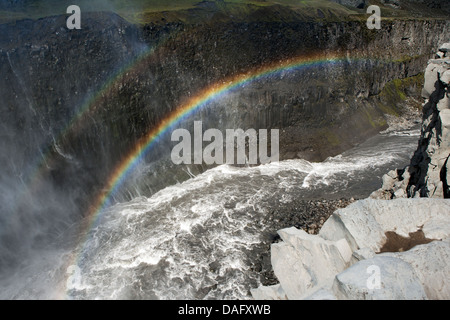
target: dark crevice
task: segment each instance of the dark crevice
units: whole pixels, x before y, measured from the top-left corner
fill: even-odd
[[[443,166],[440,173],[440,178],[443,184],[443,195],[445,199],[449,199],[450,197],[450,190],[449,181],[447,181],[448,169],[448,162],[450,158],[450,155],[449,155],[446,160],[446,161]]]

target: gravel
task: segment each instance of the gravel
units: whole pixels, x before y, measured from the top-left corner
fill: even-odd
[[[278,230],[294,226],[295,227],[311,234],[318,234],[323,225],[328,219],[337,209],[344,208],[357,200],[353,199],[323,200],[295,200],[289,203],[274,209],[267,217],[265,222],[267,226],[266,232],[262,235],[263,239],[263,245],[259,250],[258,259],[252,263],[252,269],[260,273],[260,280],[262,285],[267,286],[275,285],[279,283],[272,269],[270,258],[270,248],[271,244],[282,241],[277,233]]]

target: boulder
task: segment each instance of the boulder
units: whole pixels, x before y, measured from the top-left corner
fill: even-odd
[[[436,53],[435,59],[440,59],[445,57],[445,53],[441,52],[437,52],[439,53]]]
[[[328,241],[314,235],[307,234],[305,231],[293,227],[285,229],[278,231],[278,233],[282,240],[291,245],[296,249],[300,251],[306,249],[312,250],[318,247],[322,249],[330,247],[336,247],[344,261],[349,261],[351,257],[352,252],[347,242],[343,239],[337,240],[333,242]]]
[[[389,189],[382,188],[373,192],[370,196],[370,198],[374,199],[385,200],[389,200],[393,198],[393,192]]]
[[[425,291],[421,283],[412,266],[408,263],[399,258],[387,256],[378,256],[371,259],[361,261],[336,276],[333,286],[333,291],[336,297],[341,300],[423,300],[427,299]]]
[[[280,284],[272,286],[267,287],[263,286],[261,286],[256,289],[252,289],[251,292],[252,295],[255,300],[287,300],[287,298],[286,294]]]
[[[401,189],[396,190],[394,193],[394,197],[398,199],[399,198],[407,198],[407,194],[406,191],[400,188]]]
[[[367,248],[378,253],[387,240],[386,232],[390,231],[394,232],[403,237],[409,237],[410,233],[415,232],[422,229],[426,238],[431,239],[442,240],[438,236],[446,233],[445,226],[439,229],[436,221],[440,222],[444,220],[448,221],[450,217],[450,202],[442,199],[406,199],[384,200],[367,199],[356,202],[346,208],[336,211],[333,215],[324,225],[319,234],[322,238],[332,241],[345,238],[354,252],[361,248]]]
[[[279,280],[281,285],[289,299],[294,300],[300,299],[309,294],[314,290],[333,279],[336,274],[344,270],[349,266],[352,252],[347,242],[343,239],[336,241],[328,241],[314,235],[310,235],[303,231],[295,228],[290,228],[279,231],[280,236],[285,242],[273,244],[271,249],[272,253],[272,264],[275,274]]]
[[[447,70],[441,74],[440,77],[440,81],[448,85],[449,83],[450,85],[450,70]]]
[[[414,270],[423,287],[428,298],[435,300],[450,300],[450,267],[449,263],[450,259],[450,240],[448,239],[444,241],[437,241],[424,245],[420,245],[406,252],[394,253],[386,253],[378,255],[381,257],[394,257],[410,264]],[[447,231],[449,231],[448,227],[449,225],[447,221]]]
[[[385,174],[382,178],[383,188],[387,189],[385,190],[391,189],[394,187],[395,179],[397,178],[397,174],[396,171],[392,171],[387,174]]]
[[[425,71],[425,81],[424,86],[422,91],[422,95],[425,99],[429,99],[433,92],[435,92],[436,88],[436,82],[439,80],[438,75],[441,72],[445,71],[442,66],[441,60],[439,59],[433,61],[433,63],[429,63]]]

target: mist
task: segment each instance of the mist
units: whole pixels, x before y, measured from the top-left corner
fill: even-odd
[[[98,150],[78,139],[70,129],[71,123],[101,88],[140,54],[148,49],[148,45],[142,42],[138,31],[116,15],[96,16],[88,12],[82,15],[85,31],[71,33],[64,29],[66,13],[42,1],[36,4],[42,12],[60,15],[47,20],[21,21],[14,25],[1,24],[0,55],[0,115],[0,283],[3,297],[9,298],[15,294],[6,290],[11,282],[14,290],[21,291],[20,286],[33,288],[49,286],[37,277],[33,286],[25,283],[37,274],[34,270],[46,270],[46,263],[61,271],[57,274],[64,277],[63,256],[74,250],[78,233],[77,225],[86,215],[93,197],[100,192],[104,179],[115,163],[111,162],[96,163],[101,169],[97,176],[93,172],[98,169],[88,163],[97,159]],[[20,11],[22,7],[30,5],[29,1],[0,1],[0,10]],[[100,59],[96,66],[86,66],[87,61],[97,59],[92,56],[98,52],[108,52],[106,59]],[[95,126],[102,124],[93,113],[85,125],[95,132]],[[97,8],[113,11],[114,7],[107,1],[101,1]],[[95,36],[90,47],[84,47],[83,42]],[[113,151],[104,150],[106,158]],[[58,6],[64,7],[63,2],[57,0]],[[20,46],[14,46],[17,41],[21,42]],[[47,41],[51,33],[52,39]]]

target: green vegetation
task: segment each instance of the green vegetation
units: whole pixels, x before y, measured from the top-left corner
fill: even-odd
[[[140,23],[145,23],[158,21],[164,18],[165,21],[179,21],[195,23],[203,22],[208,20],[214,23],[231,20],[236,21],[243,21],[247,22],[258,21],[338,21],[346,19],[355,12],[328,0],[319,0],[295,1],[291,0],[279,1],[258,1],[227,0],[223,1],[195,2],[189,7],[181,8],[178,10],[168,10],[174,7],[166,8],[166,10],[152,8],[146,8],[132,15],[121,14],[130,21]]]
[[[380,117],[379,116],[378,114],[377,116],[373,110],[374,109],[364,109],[364,111],[367,117],[367,119],[370,124],[373,128],[379,128],[384,127],[387,123],[385,119]]]
[[[408,56],[406,55],[400,58],[395,59],[391,62],[400,63],[408,63],[412,61],[426,56],[428,57],[430,55],[426,55],[424,54],[422,55]]]
[[[307,21],[326,21],[359,20],[364,21],[367,17],[365,10],[346,7],[328,0],[211,0],[207,1],[197,0],[78,0],[74,2],[85,12],[110,11],[117,13],[132,23],[139,23],[179,21],[196,23],[208,20],[214,22],[225,20],[251,21],[255,20],[262,21],[298,20]],[[64,15],[68,6],[75,3],[69,0],[27,0],[24,6],[6,8],[0,4],[0,23],[9,22],[27,18],[34,19],[55,15]],[[421,14],[435,15],[423,10],[417,5],[401,9],[394,9],[383,5],[380,1],[373,0],[368,3],[380,5],[383,17],[414,17]],[[412,14],[410,8],[414,9]]]
[[[325,128],[321,130],[320,135],[321,136],[325,139],[330,146],[338,146],[341,144],[341,140],[340,139],[335,132],[332,131],[334,130],[327,128]]]
[[[214,22],[222,20],[254,20],[263,21],[269,19],[269,21],[290,19],[310,21],[314,20],[341,20],[356,12],[327,0],[281,0],[277,1],[239,0],[212,1],[208,4],[198,0],[172,0],[168,1],[160,0],[104,0],[100,1],[82,0],[76,0],[77,5],[85,12],[111,11],[116,13],[133,23],[139,23],[180,21],[198,23],[209,19]],[[12,8],[8,11],[0,11],[0,23],[4,23],[28,18],[37,19],[47,16],[66,14],[66,9],[74,1],[46,0],[37,0],[29,2],[24,8]],[[272,11],[258,11],[269,7],[275,7]]]
[[[424,74],[422,73],[415,76],[410,77],[402,79],[396,79],[387,83],[382,90],[379,95],[379,101],[378,106],[384,113],[396,116],[399,116],[399,105],[404,102],[411,94],[407,91],[416,88],[419,90],[423,87],[424,79]],[[421,105],[417,105],[417,108],[421,108]]]

